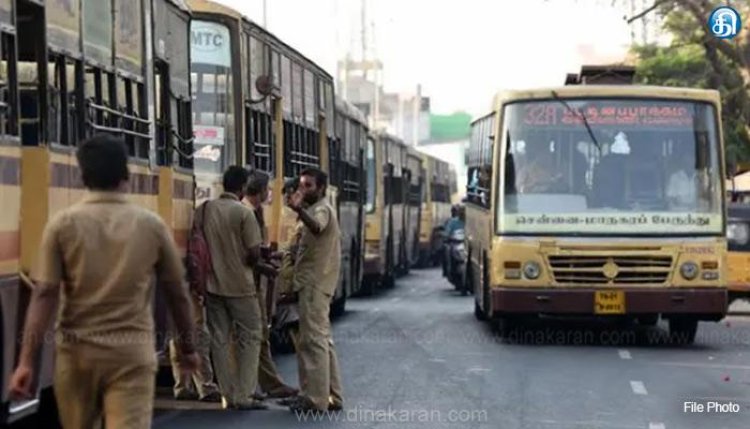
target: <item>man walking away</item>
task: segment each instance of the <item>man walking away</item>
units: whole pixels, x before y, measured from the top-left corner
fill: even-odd
[[[193,347],[193,317],[184,278],[184,269],[169,230],[157,215],[128,201],[125,194],[128,178],[127,151],[123,141],[101,134],[85,142],[78,149],[77,156],[83,182],[88,191],[83,201],[53,216],[45,228],[39,252],[40,259],[33,275],[35,285],[28,311],[19,363],[10,383],[11,396],[16,400],[32,398],[33,380],[37,377],[35,366],[42,340],[62,293],[61,307],[57,321],[54,389],[63,428],[96,428],[104,418],[107,428],[150,429],[157,367],[152,309],[152,275],[156,274],[158,284],[164,291],[179,333],[176,341],[185,371],[194,371],[200,361]]]
[[[217,200],[209,202],[205,209],[204,230],[213,269],[208,279],[207,292],[205,299],[211,342],[211,351],[220,390],[226,400],[226,408],[249,409],[266,409],[266,406],[252,398],[257,385],[258,367],[262,334],[261,311],[257,298],[253,267],[260,262],[261,233],[254,212],[242,203],[249,172],[240,166],[228,167],[223,178],[224,191]]]
[[[262,329],[262,338],[259,361],[258,380],[260,387],[268,398],[284,398],[296,395],[298,390],[286,385],[279,374],[272,358],[270,347],[270,332],[269,323],[271,307],[269,304],[275,295],[272,288],[277,272],[271,265],[270,258],[264,258],[263,263],[255,273],[255,280],[258,292],[257,297],[261,311]],[[269,178],[263,172],[255,171],[251,176],[247,188],[247,199],[253,207],[260,229],[264,248],[268,246],[268,236],[263,214],[263,203],[269,198]],[[261,278],[263,274],[267,279]]]
[[[303,225],[294,272],[293,287],[298,294],[300,325],[300,343],[299,358],[302,365],[300,372],[304,377],[300,397],[289,406],[294,411],[311,411],[340,410],[343,405],[343,395],[337,358],[332,338],[329,316],[330,306],[338,281],[340,265],[340,231],[335,211],[326,200],[327,175],[319,169],[311,168],[303,171],[300,176],[300,188],[289,201],[290,208],[297,212]]]

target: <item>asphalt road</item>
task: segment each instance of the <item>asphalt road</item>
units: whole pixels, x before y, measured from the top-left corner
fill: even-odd
[[[701,323],[695,346],[675,347],[667,345],[665,326],[643,329],[603,323],[544,321],[514,333],[508,341],[496,337],[490,327],[473,319],[473,297],[461,297],[441,278],[439,270],[415,271],[398,281],[396,286],[373,297],[349,300],[347,314],[334,323],[334,332],[345,388],[345,411],[315,417],[308,415],[297,416],[278,404],[266,411],[226,411],[214,405],[172,401],[167,394],[157,398],[153,428],[159,429],[328,428],[414,428],[571,429],[748,428],[750,417],[750,317],[731,316],[719,323]],[[296,361],[294,355],[275,356],[285,380],[296,385]],[[737,309],[750,312],[750,304]]]
[[[719,323],[701,323],[695,346],[673,347],[665,344],[665,327],[644,329],[597,323],[544,321],[514,333],[510,341],[497,338],[489,327],[473,318],[473,298],[460,296],[441,278],[439,270],[415,271],[398,281],[396,287],[373,297],[350,300],[347,313],[333,325],[345,388],[345,411],[324,415],[315,423],[312,416],[298,416],[279,406],[267,411],[227,411],[215,409],[177,410],[194,404],[159,400],[154,425],[155,429],[340,427],[345,428],[559,428],[747,428],[750,417],[750,318],[733,316]],[[296,362],[293,355],[276,356],[280,371],[289,382],[296,383]],[[716,412],[718,406],[731,412]]]

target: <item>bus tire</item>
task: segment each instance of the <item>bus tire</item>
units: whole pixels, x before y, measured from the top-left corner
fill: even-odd
[[[337,318],[342,316],[345,314],[345,310],[347,298],[345,292],[340,298],[334,301],[331,305],[330,314],[332,318]]]
[[[670,343],[676,345],[689,345],[693,344],[697,333],[698,321],[697,319],[689,317],[674,317],[669,319],[669,335]]]

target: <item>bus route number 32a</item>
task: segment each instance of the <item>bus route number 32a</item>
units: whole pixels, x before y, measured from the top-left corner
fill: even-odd
[[[595,314],[625,314],[625,295],[623,291],[612,291],[608,290],[604,291],[600,290],[601,291],[595,291],[594,308]]]

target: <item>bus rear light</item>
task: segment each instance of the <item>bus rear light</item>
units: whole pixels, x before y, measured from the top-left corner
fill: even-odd
[[[715,281],[719,279],[719,273],[714,271],[709,271],[707,272],[703,272],[702,277],[703,280],[710,281]]]

